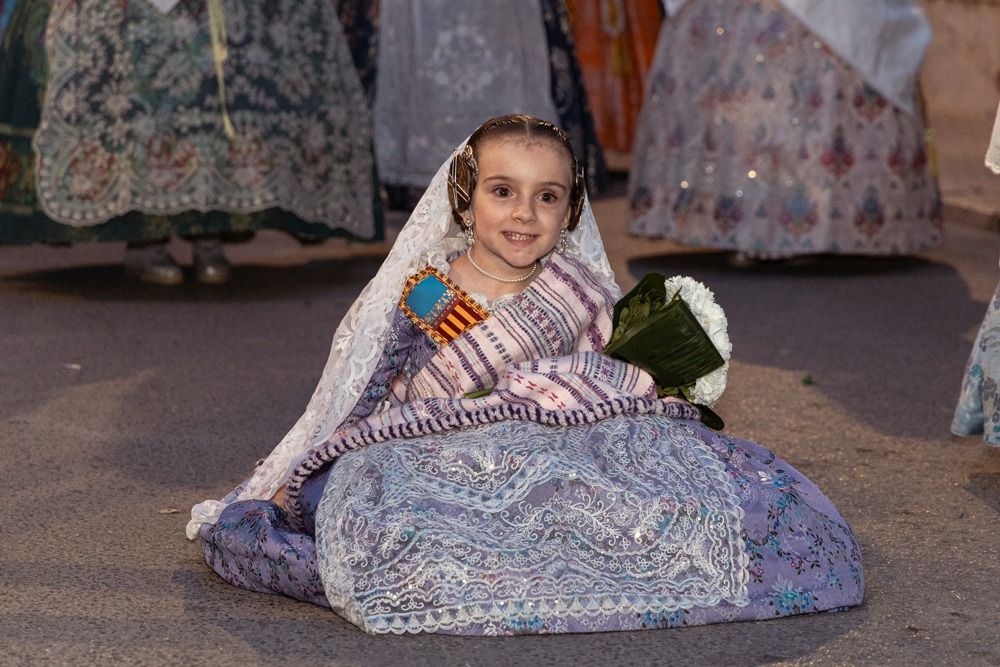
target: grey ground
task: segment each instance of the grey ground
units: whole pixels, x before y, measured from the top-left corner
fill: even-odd
[[[337,321],[378,266],[383,249],[334,241],[306,248],[269,232],[229,252],[238,264],[235,281],[223,287],[158,288],[126,282],[121,276],[119,244],[0,249],[0,664],[147,665],[467,665],[770,664],[863,665],[1000,664],[1000,450],[947,434],[970,343],[998,279],[999,235],[967,224],[950,208],[945,246],[911,259],[831,259],[805,266],[732,270],[721,256],[623,237],[624,201],[616,197],[599,202],[598,213],[621,282],[627,288],[646,271],[690,274],[712,286],[728,314],[735,358],[729,389],[719,408],[733,433],[763,442],[811,476],[850,520],[861,542],[868,585],[865,606],[846,612],[771,621],[632,633],[517,638],[369,637],[328,611],[283,598],[243,592],[221,581],[203,564],[198,547],[182,536],[188,508],[194,502],[224,494],[273,446],[302,411],[321,370]]]

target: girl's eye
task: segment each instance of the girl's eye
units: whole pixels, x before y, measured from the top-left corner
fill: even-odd
[[[499,186],[493,189],[494,194],[499,197],[504,198],[510,196],[511,192],[509,188],[505,186]]]
[[[554,203],[559,199],[555,194],[550,192],[546,192],[541,195],[542,201],[546,203]]]

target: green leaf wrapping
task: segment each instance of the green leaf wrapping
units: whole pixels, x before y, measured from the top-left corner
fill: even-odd
[[[660,387],[683,387],[694,384],[699,378],[724,365],[724,360],[679,293],[667,303],[662,303],[665,297],[664,278],[658,274],[648,274],[637,287],[620,301],[625,303],[621,310],[616,306],[615,311],[619,316],[611,339],[604,351],[607,355],[629,362],[649,372]],[[657,303],[655,290],[644,284],[652,275],[659,284],[662,296]],[[641,314],[636,318],[632,313]]]
[[[678,292],[668,303],[664,276],[657,273],[649,273],[615,305],[613,320],[613,333],[604,353],[637,366],[650,373],[656,383],[659,396],[686,396],[698,379],[724,365],[725,361]],[[712,428],[721,428],[722,420],[706,407],[702,417]]]

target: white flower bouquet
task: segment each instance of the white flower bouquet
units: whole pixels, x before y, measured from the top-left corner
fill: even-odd
[[[725,314],[708,288],[690,277],[676,276],[666,279],[661,274],[652,273],[646,275],[637,286],[619,301],[614,310],[614,330],[604,353],[641,367],[653,376],[660,396],[680,396],[699,406],[704,422],[714,428],[722,428],[722,421],[711,409],[725,389],[731,351]]]

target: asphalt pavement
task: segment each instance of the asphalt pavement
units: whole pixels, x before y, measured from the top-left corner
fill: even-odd
[[[378,267],[386,247],[331,241],[306,248],[275,232],[229,250],[237,265],[233,281],[223,286],[154,287],[123,278],[120,244],[0,248],[0,652],[0,665],[550,665],[1000,665],[1000,451],[947,431],[971,342],[999,278],[1000,234],[963,223],[961,210],[949,209],[944,246],[910,259],[823,258],[801,265],[767,264],[743,270],[730,269],[723,255],[624,237],[625,201],[619,197],[598,202],[597,211],[619,279],[626,289],[648,270],[691,275],[712,287],[729,318],[734,357],[728,391],[718,407],[732,433],[765,443],[815,480],[853,525],[862,547],[867,586],[865,605],[846,612],[758,622],[629,633],[504,638],[370,637],[321,607],[233,588],[211,572],[183,531],[191,504],[227,493],[278,440],[302,412],[325,361],[332,333],[345,310]],[[190,248],[178,241],[172,248],[187,262]]]

